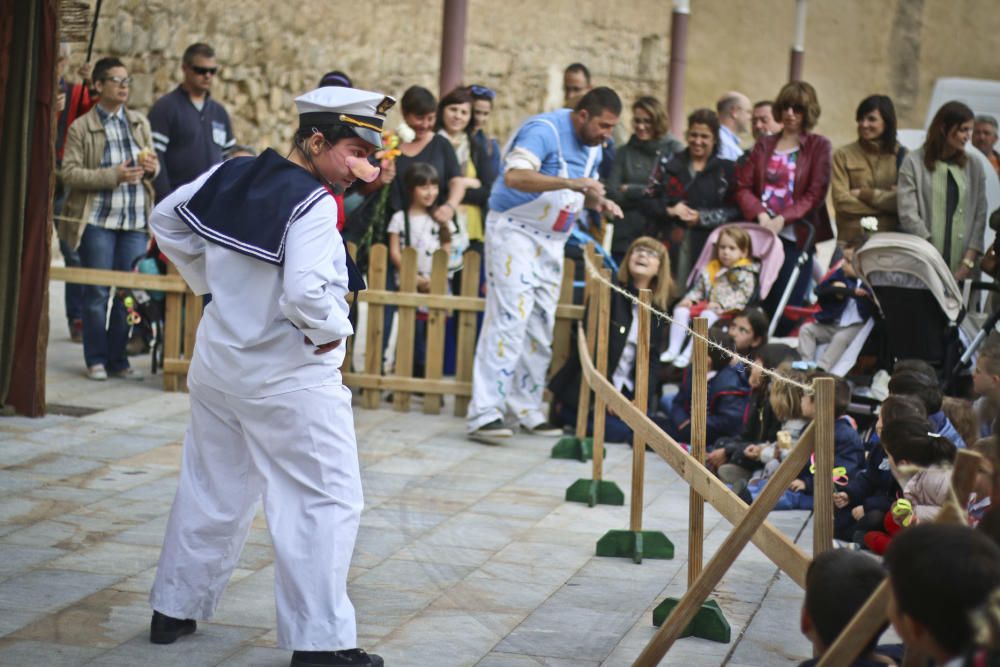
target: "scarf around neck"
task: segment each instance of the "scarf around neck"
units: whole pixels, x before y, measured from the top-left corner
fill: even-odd
[[[964,169],[956,165],[938,160],[935,164],[935,168],[932,177],[932,205],[930,225],[931,241],[934,246],[943,252],[948,223],[947,210],[948,175],[950,174],[957,185],[958,197],[951,225],[950,240],[951,257],[945,258],[949,263],[952,270],[957,270],[965,251],[965,215],[964,208],[967,187]]]

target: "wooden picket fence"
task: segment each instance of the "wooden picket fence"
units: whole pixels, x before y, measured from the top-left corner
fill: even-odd
[[[360,372],[350,370],[353,347],[358,341],[350,339],[343,369],[343,383],[362,392],[361,406],[375,409],[381,404],[383,392],[392,392],[393,409],[404,411],[410,409],[410,399],[414,393],[424,394],[423,413],[440,414],[444,395],[454,396],[454,415],[465,416],[472,391],[472,376],[477,333],[477,315],[485,310],[485,300],[479,294],[481,256],[472,250],[464,254],[460,294],[449,294],[448,254],[439,249],[433,256],[429,293],[417,291],[417,252],[412,248],[405,248],[402,252],[398,291],[387,287],[390,266],[387,247],[383,243],[371,246],[368,259],[367,289],[359,293],[359,300],[367,305],[365,340],[364,369]],[[573,322],[583,317],[583,307],[572,303],[574,261],[565,260],[556,319],[551,369],[558,370],[569,356]],[[414,340],[417,312],[426,308],[426,354],[423,377],[414,377]],[[395,306],[398,319],[394,370],[387,374],[383,367],[384,340],[390,322],[385,309]],[[457,317],[455,348],[455,377],[443,378],[447,317]]]
[[[368,289],[359,293],[359,301],[367,305],[364,368],[359,372],[350,369],[354,338],[348,339],[343,374],[344,383],[362,392],[362,405],[367,408],[379,407],[383,391],[392,392],[394,409],[408,411],[411,397],[416,392],[424,395],[423,412],[439,415],[445,395],[455,396],[454,415],[464,416],[471,396],[472,374],[477,334],[477,315],[485,310],[485,301],[479,294],[480,254],[470,251],[465,254],[460,294],[449,294],[448,255],[440,250],[434,255],[429,293],[417,291],[416,251],[410,247],[403,250],[398,290],[390,289],[386,282],[391,274],[387,246],[377,243],[369,251]],[[184,391],[186,376],[193,356],[197,329],[202,313],[204,298],[194,295],[173,266],[169,264],[167,276],[72,267],[50,267],[50,279],[71,283],[166,292],[165,310],[163,378],[165,391]],[[583,307],[572,303],[574,262],[566,259],[557,310],[551,370],[558,370],[569,356],[573,322],[582,318]],[[391,375],[383,372],[383,340],[389,320],[386,315],[386,307],[395,307],[399,319],[395,368]],[[427,310],[425,377],[414,377],[413,343],[417,311],[422,308]],[[456,371],[454,378],[443,377],[447,317],[457,316],[457,335],[455,343]],[[356,257],[355,245],[348,244],[348,252]]]
[[[140,289],[150,291],[160,291],[165,293],[165,320],[162,334],[164,354],[162,373],[165,391],[177,391],[186,389],[185,380],[193,353],[197,329],[201,319],[204,298],[194,294],[171,264],[166,276],[75,267],[50,267],[49,279],[77,284],[104,286],[126,289]]]

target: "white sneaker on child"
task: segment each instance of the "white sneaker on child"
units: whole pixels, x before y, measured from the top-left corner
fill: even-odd
[[[660,362],[665,364],[670,363],[675,359],[677,355],[669,350],[665,350],[659,357]]]

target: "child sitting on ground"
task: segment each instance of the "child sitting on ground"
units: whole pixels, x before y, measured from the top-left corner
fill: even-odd
[[[798,353],[788,345],[777,343],[761,345],[751,356],[755,364],[749,368],[748,386],[752,389],[744,415],[742,432],[739,436],[719,438],[708,452],[705,466],[717,471],[721,480],[728,484],[734,484],[738,480],[747,481],[754,471],[759,469],[764,465],[758,460],[747,459],[743,454],[747,445],[774,441],[781,426],[780,421],[773,413],[768,398],[769,376],[762,372],[761,367],[772,371],[784,362],[798,360]],[[723,473],[720,468],[728,462],[735,464]]]
[[[966,399],[949,396],[944,396],[942,402],[942,411],[949,421],[954,427],[963,442],[969,444],[976,442],[979,438],[979,422],[972,403]]]
[[[903,417],[885,424],[882,429],[881,441],[886,453],[893,476],[903,490],[903,497],[895,501],[883,520],[883,530],[870,531],[864,536],[865,547],[878,554],[883,554],[895,534],[913,524],[932,520],[948,498],[951,485],[951,466],[957,452],[953,443],[946,438],[928,430],[928,421],[917,417]]]
[[[697,276],[694,285],[674,308],[667,350],[660,356],[663,363],[672,362],[676,368],[686,368],[689,364],[693,341],[689,341],[682,351],[691,317],[700,316],[706,318],[710,327],[725,312],[745,309],[755,292],[759,264],[753,261],[751,237],[745,230],[735,226],[724,226],[719,233],[713,253],[713,258]]]
[[[885,425],[905,417],[927,419],[924,405],[914,397],[904,395],[888,396],[880,407],[873,437],[864,468],[848,481],[847,486],[834,493],[834,504],[837,509],[848,508],[852,519],[836,532],[835,537],[859,545],[864,544],[864,536],[867,532],[881,529],[886,515],[896,498],[902,495],[902,490],[894,478],[884,449],[880,441],[881,432]]]
[[[965,448],[966,444],[958,431],[943,411],[943,394],[935,376],[919,369],[917,365],[910,363],[901,370],[897,369],[904,362],[899,362],[891,378],[888,386],[890,395],[906,394],[914,396],[924,403],[931,426],[932,431],[947,438],[958,448]]]
[[[828,370],[832,368],[852,343],[873,313],[872,295],[869,289],[859,278],[852,263],[854,252],[865,240],[863,236],[849,242],[843,249],[843,259],[839,267],[815,289],[821,309],[815,316],[815,321],[805,325],[799,330],[798,348],[804,360],[815,361],[820,369]],[[816,358],[817,347],[823,344],[828,344],[820,359]]]
[[[838,480],[849,479],[861,468],[864,458],[864,449],[854,421],[846,412],[850,401],[850,388],[846,381],[841,378],[835,378],[834,425],[834,469],[841,469],[837,476]],[[813,509],[814,476],[817,472],[814,463],[808,463],[774,506],[774,510]],[[801,401],[802,417],[810,421],[816,418],[816,403],[814,394],[803,394]],[[807,377],[810,382],[818,377],[832,377],[822,373],[812,373]],[[845,520],[838,516],[843,512],[835,512],[835,525]],[[756,498],[754,494],[747,494],[746,490],[741,496],[745,501],[747,495]],[[823,499],[823,502],[834,502],[832,498]],[[835,471],[825,471],[825,474],[833,475]]]
[[[749,386],[737,366],[738,361],[731,357],[735,344],[729,334],[716,332],[709,336],[709,340],[716,345],[708,345],[708,354],[711,374],[708,385],[707,447],[712,447],[720,437],[737,435],[742,429],[743,418],[750,392]],[[680,443],[690,443],[691,433],[692,368],[685,371],[678,394],[667,403],[665,398],[661,406],[666,413],[666,417],[659,416],[654,419],[667,434]]]
[[[973,446],[973,450],[981,456],[975,484],[968,505],[968,518],[970,526],[976,527],[987,511],[991,509],[992,504],[991,500],[997,488],[998,476],[1000,472],[1000,439],[996,436],[991,436],[978,440]]]
[[[975,651],[976,644],[997,647],[997,589],[1000,585],[1000,547],[979,531],[960,525],[929,524],[916,526],[898,535],[886,553],[884,562],[888,570],[893,596],[888,608],[889,619],[906,647],[932,659],[935,665],[994,665],[983,653],[981,659],[962,661],[961,657]],[[992,614],[991,622],[985,619]]]
[[[801,663],[799,667],[813,667],[884,580],[885,574],[879,563],[868,555],[842,550],[830,550],[816,556],[807,568],[805,594],[800,620],[801,632],[812,642],[814,655],[819,656]],[[875,651],[878,638],[888,625],[887,623],[872,637],[852,666],[859,667],[893,664]]]
[[[758,489],[774,474],[786,454],[797,442],[809,422],[803,416],[801,407],[802,403],[803,391],[796,383],[802,384],[806,382],[805,374],[793,369],[790,363],[786,362],[776,368],[776,373],[792,382],[784,382],[774,379],[769,383],[768,398],[769,404],[774,415],[782,424],[773,441],[768,443],[750,444],[743,449],[743,456],[748,460],[760,462],[764,467],[753,472],[748,483],[739,480],[732,485],[733,491],[739,494],[745,486]],[[735,473],[725,467],[737,465],[732,463],[723,464],[718,476],[734,477]]]
[[[768,342],[767,332],[769,321],[763,310],[756,306],[752,306],[743,309],[735,314],[724,330],[733,337],[736,351],[740,355],[752,358],[755,352]]]
[[[980,348],[978,355],[973,376],[973,391],[979,397],[975,403],[975,407],[980,424],[980,436],[987,436],[996,431],[998,426],[996,418],[1000,413],[1000,341],[989,341]]]

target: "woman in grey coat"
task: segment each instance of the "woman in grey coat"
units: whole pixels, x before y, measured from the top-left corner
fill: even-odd
[[[967,279],[976,267],[978,258],[984,251],[984,231],[986,220],[985,173],[980,163],[966,155],[965,146],[972,133],[974,115],[971,109],[961,102],[949,101],[938,110],[928,130],[924,145],[905,158],[900,169],[897,191],[900,230],[918,235],[929,241],[938,249],[958,280]]]
[[[632,106],[633,134],[627,143],[617,151],[614,164],[606,184],[607,197],[622,207],[624,218],[615,222],[611,251],[614,258],[620,262],[632,241],[642,235],[648,224],[648,220],[640,209],[640,203],[654,167],[661,158],[668,159],[685,148],[680,141],[668,133],[668,120],[666,112],[661,103],[654,97],[645,96],[639,98]]]

